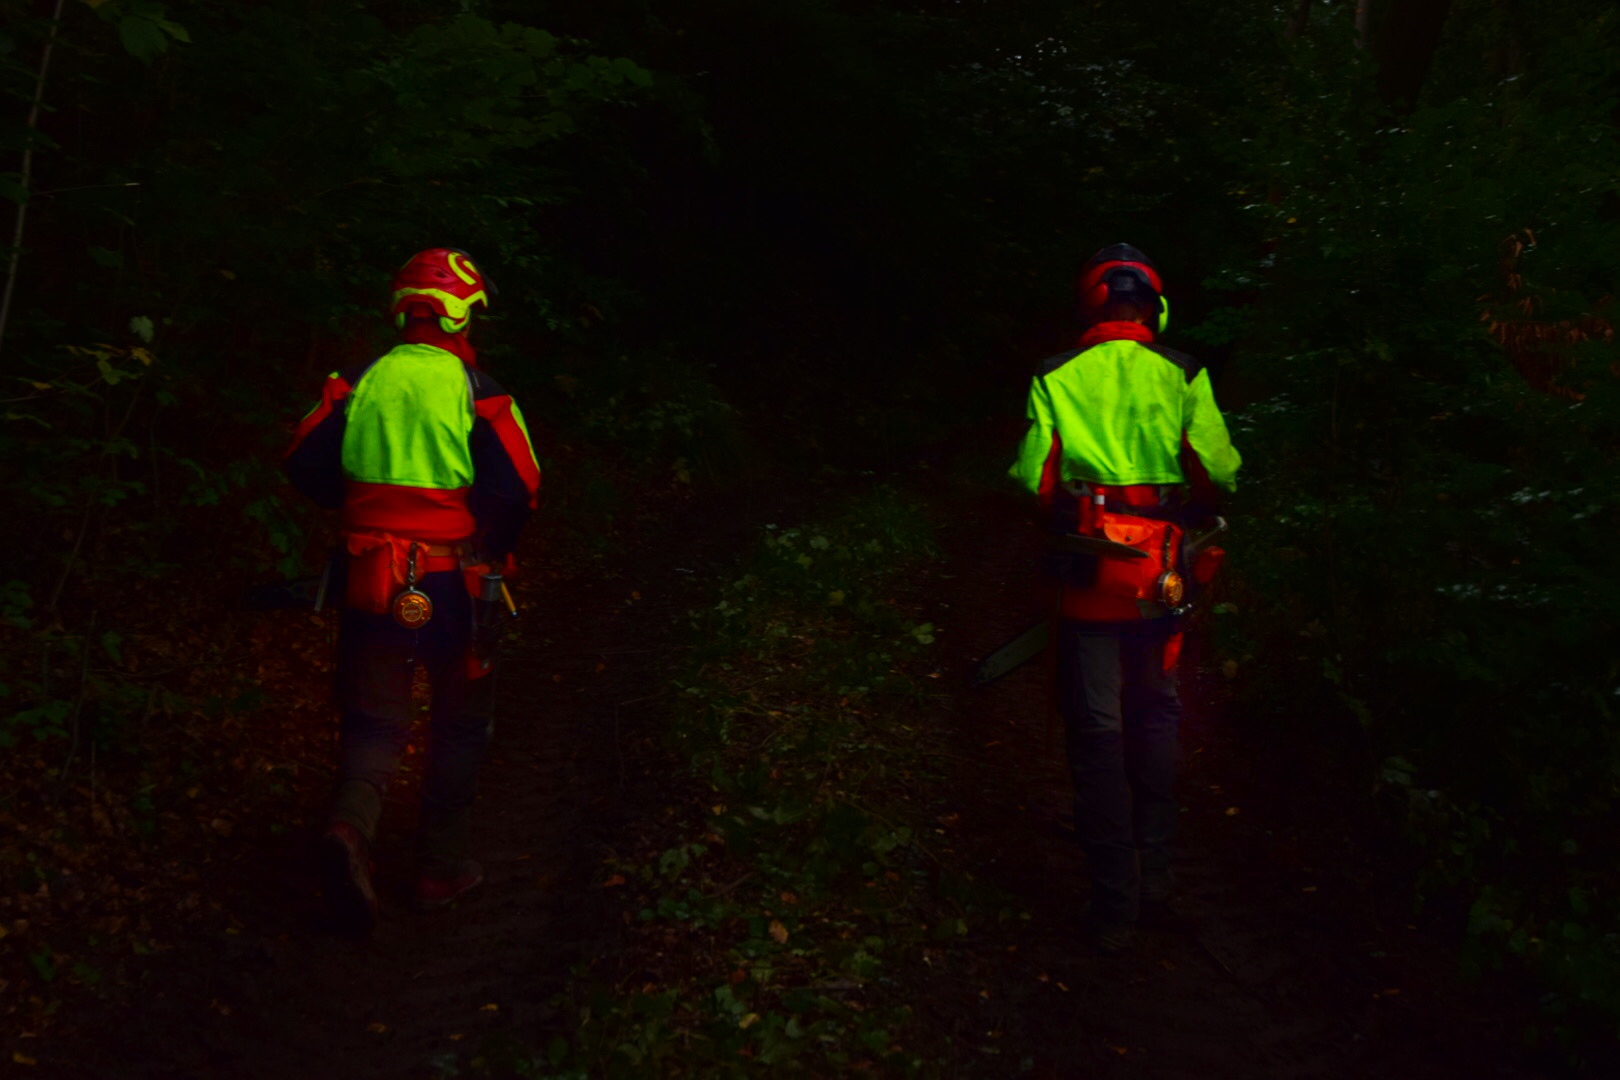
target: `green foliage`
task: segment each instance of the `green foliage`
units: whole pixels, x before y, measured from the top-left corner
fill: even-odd
[[[170,42],[191,43],[189,32],[182,26],[165,17],[166,6],[146,0],[84,0],[101,18],[116,25],[119,39],[130,55],[147,64],[169,51]]]
[[[547,1061],[609,1076],[749,1074],[762,1066],[797,1075],[830,1075],[875,1066],[888,1074],[915,1075],[926,1066],[923,1048],[906,1044],[914,1027],[910,1004],[888,990],[898,969],[915,962],[918,948],[961,936],[978,911],[971,903],[944,898],[909,788],[928,773],[927,747],[912,724],[934,628],[905,614],[906,577],[935,557],[934,527],[914,503],[879,488],[831,516],[799,528],[768,527],[745,573],[719,589],[713,606],[692,613],[694,650],[676,680],[682,691],[673,735],[693,778],[705,788],[693,839],[643,857],[615,859],[613,883],[637,894],[637,934],[684,950],[667,980],[614,989],[600,984],[576,999],[572,1041],[555,1047]]]
[[[276,462],[290,420],[304,410],[325,371],[379,352],[387,336],[375,313],[387,271],[412,250],[445,241],[474,249],[487,266],[557,269],[549,281],[527,273],[510,283],[486,357],[516,355],[500,336],[530,334],[575,300],[558,280],[585,278],[553,244],[541,238],[537,212],[568,201],[578,173],[620,153],[610,135],[584,157],[555,148],[590,135],[606,110],[645,92],[653,80],[643,67],[534,27],[461,12],[381,11],[368,3],[219,5],[109,0],[68,7],[58,31],[39,130],[26,130],[19,110],[0,116],[0,149],[34,147],[34,188],[5,341],[0,503],[33,526],[9,548],[19,572],[5,587],[1,681],[9,688],[4,733],[66,742],[69,761],[87,723],[108,737],[155,707],[148,673],[157,640],[181,635],[157,624],[205,588],[226,604],[253,578],[302,574],[315,544],[313,513],[286,500]],[[28,5],[0,3],[7,22],[0,86],[13,103],[30,101],[52,26]],[[701,444],[703,416],[674,409],[643,448],[666,475]],[[112,623],[142,647],[90,663],[90,646]],[[516,362],[500,376],[520,392],[537,378]]]
[[[1414,851],[1418,904],[1466,911],[1478,963],[1520,960],[1540,973],[1567,1014],[1620,1025],[1620,956],[1612,946],[1620,921],[1613,838],[1595,826],[1614,814],[1620,749],[1614,722],[1620,674],[1604,627],[1620,596],[1606,553],[1620,524],[1620,392],[1612,330],[1604,320],[1620,261],[1610,222],[1620,191],[1620,147],[1612,122],[1620,22],[1609,7],[1574,2],[1522,32],[1518,70],[1479,72],[1474,57],[1500,31],[1468,15],[1500,6],[1475,3],[1456,13],[1425,98],[1413,113],[1392,116],[1373,98],[1370,75],[1342,25],[1304,38],[1230,152],[1250,176],[1232,191],[1270,251],[1261,259],[1234,262],[1208,284],[1245,304],[1204,325],[1208,342],[1241,334],[1243,387],[1253,399],[1230,417],[1246,461],[1235,555],[1246,690],[1252,707],[1291,725],[1310,722],[1312,700],[1356,727],[1376,774],[1366,778]],[[1579,40],[1543,28],[1586,27]]]
[[[1479,963],[1524,963],[1547,979],[1562,1024],[1619,1014],[1620,863],[1609,835],[1620,772],[1612,634],[1620,404],[1608,303],[1616,291],[1620,18],[1602,0],[1456,0],[1421,99],[1411,112],[1386,108],[1345,4],[1309,4],[1310,27],[1291,38],[1277,4],[1102,6],[1042,0],[828,4],[821,0],[549,5],[491,3],[93,0],[66,5],[36,129],[26,123],[51,25],[46,4],[0,0],[0,197],[29,207],[0,375],[0,503],[17,529],[0,595],[0,741],[73,758],[74,746],[256,694],[252,681],[181,690],[179,670],[225,662],[222,607],[249,578],[296,573],[320,547],[315,517],[277,490],[276,453],[324,373],[375,356],[390,336],[376,313],[387,269],[430,243],[470,248],[503,288],[477,339],[483,361],[526,405],[547,471],[547,514],[599,544],[652,494],[780,471],[789,480],[895,461],[1024,388],[1007,372],[1073,339],[1066,312],[1076,262],[1100,244],[1128,239],[1155,254],[1172,285],[1177,329],[1229,362],[1220,388],[1245,457],[1233,595],[1216,626],[1256,715],[1338,717],[1362,751],[1364,781],[1409,843],[1420,902],[1471,929]],[[694,1031],[732,1069],[739,1046],[836,1073],[905,1025],[751,973],[783,961],[758,889],[717,895],[701,878],[724,858],[748,859],[757,880],[828,897],[875,873],[897,897],[914,895],[919,836],[879,807],[908,760],[895,718],[926,692],[916,673],[944,632],[894,598],[907,560],[928,558],[927,530],[901,501],[879,494],[855,515],[769,532],[757,559],[693,618],[700,645],[682,678],[680,743],[721,806],[695,835],[625,872],[649,892],[649,924],[722,930],[744,980],[670,998],[667,987],[602,1004],[590,1046],[623,1073],[658,1071]],[[868,912],[796,962],[833,979],[879,979],[904,937]],[[498,1066],[537,1076],[580,1066],[567,1049]],[[148,838],[163,794],[145,779],[131,802]]]

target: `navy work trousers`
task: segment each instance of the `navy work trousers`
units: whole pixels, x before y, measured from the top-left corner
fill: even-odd
[[[1138,919],[1144,889],[1151,897],[1169,893],[1169,844],[1177,818],[1174,783],[1177,734],[1181,712],[1174,671],[1164,670],[1165,648],[1175,627],[1169,619],[1132,624],[1061,621],[1058,638],[1059,705],[1065,722],[1067,754],[1075,787],[1076,828],[1092,881],[1092,909],[1097,917],[1114,923],[1130,923]]]
[[[467,677],[467,654],[472,632],[473,607],[459,571],[427,573],[417,585],[433,601],[433,614],[426,626],[414,631],[399,626],[391,617],[350,609],[343,611],[338,647],[337,696],[342,715],[340,738],[340,782],[362,780],[383,791],[395,774],[413,722],[412,681],[418,664],[427,671],[432,691],[428,748],[421,798],[421,825],[425,834],[444,828],[465,815],[474,800],[478,772],[492,734],[493,673],[472,680]]]

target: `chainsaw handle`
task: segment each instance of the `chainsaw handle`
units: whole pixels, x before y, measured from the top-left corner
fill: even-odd
[[[1215,519],[1215,525],[1206,532],[1195,538],[1185,541],[1183,545],[1183,551],[1191,553],[1201,548],[1215,537],[1228,530],[1228,523],[1225,518],[1217,515]]]

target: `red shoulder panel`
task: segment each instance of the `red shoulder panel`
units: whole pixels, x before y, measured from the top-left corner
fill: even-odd
[[[501,394],[475,401],[476,414],[490,423],[507,455],[529,492],[529,508],[537,508],[541,477],[530,442],[512,414],[510,395]]]
[[[334,412],[336,406],[350,395],[352,387],[348,381],[340,375],[333,375],[328,378],[323,386],[321,402],[298,424],[291,442],[283,454],[284,459],[292,455],[308,435],[312,432]]]

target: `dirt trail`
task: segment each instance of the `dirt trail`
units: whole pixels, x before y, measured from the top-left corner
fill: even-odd
[[[1100,960],[1080,942],[1072,920],[1084,896],[1084,863],[1074,843],[1060,731],[1046,744],[1047,671],[1033,663],[985,691],[961,690],[940,721],[952,725],[963,764],[942,796],[956,816],[946,839],[963,865],[1011,895],[1030,920],[974,934],[947,952],[915,1002],[925,1019],[953,1033],[962,1074],[1052,1077],[1531,1077],[1512,1052],[1526,1015],[1513,997],[1458,986],[1453,951],[1373,903],[1357,841],[1298,811],[1297,795],[1314,789],[1305,761],[1274,753],[1261,765],[1212,702],[1220,690],[1198,677],[1196,647],[1185,658],[1183,826],[1175,867],[1184,887],[1182,924],[1145,930],[1135,955]],[[615,947],[599,881],[602,856],[661,805],[672,778],[643,773],[652,756],[630,746],[654,731],[664,690],[660,668],[679,638],[675,624],[725,562],[748,547],[774,504],[746,495],[693,507],[634,554],[562,580],[537,572],[524,584],[525,640],[504,659],[497,736],[480,794],[477,850],[490,878],[481,898],[440,916],[414,916],[399,902],[409,824],[397,798],[385,818],[380,875],[392,903],[371,943],[363,948],[323,932],[306,831],[288,836],[278,852],[240,850],[234,878],[213,883],[237,925],[154,960],[133,1001],[76,1024],[83,1037],[42,1060],[30,1075],[141,1080],[211,1078],[425,1077],[503,1033],[528,1046],[553,1020],[549,1004],[575,963]],[[1029,583],[1040,539],[1001,502],[928,488],[952,527],[948,563],[938,581],[950,677],[963,686],[970,662],[1006,640],[1034,610]]]
[[[1371,859],[1346,832],[1320,819],[1321,799],[1299,797],[1313,788],[1310,761],[1274,751],[1258,764],[1254,747],[1239,744],[1220,706],[1221,677],[1201,675],[1196,641],[1183,657],[1182,822],[1173,865],[1182,889],[1176,924],[1146,928],[1133,955],[1099,959],[1079,940],[1074,921],[1086,890],[1083,859],[1073,838],[1072,789],[1063,759],[1061,724],[1045,734],[1050,670],[1035,662],[981,691],[964,690],[953,707],[962,758],[974,764],[957,775],[960,802],[953,840],[968,863],[1017,898],[1032,917],[1022,933],[979,956],[978,982],[954,993],[989,991],[970,1005],[943,1002],[942,1018],[991,1061],[991,1074],[1048,1077],[1429,1077],[1524,1077],[1542,1075],[1515,1062],[1515,1046],[1528,1016],[1510,994],[1459,985],[1454,949],[1407,925],[1398,912],[1381,911],[1365,871]],[[1029,593],[1041,540],[1002,503],[981,498],[950,507],[955,526],[944,622],[961,683],[975,658],[1005,642],[1039,610]]]
[[[660,669],[671,651],[674,624],[696,598],[702,572],[751,542],[757,507],[741,496],[677,514],[655,544],[565,578],[541,560],[520,583],[518,600],[528,608],[522,639],[502,660],[496,738],[481,780],[474,854],[484,863],[488,882],[476,899],[445,913],[425,917],[408,911],[403,899],[414,783],[391,792],[376,851],[385,913],[369,945],[346,942],[327,932],[310,857],[313,833],[306,827],[288,835],[279,852],[239,851],[232,880],[213,880],[236,926],[159,958],[146,969],[132,1003],[75,1024],[81,1036],[48,1057],[29,1075],[121,1078],[290,1078],[439,1076],[434,1060],[471,1053],[493,1035],[510,1031],[531,1045],[572,965],[611,946],[613,928],[605,920],[598,873],[603,856],[625,824],[656,806],[657,786],[643,783],[629,741],[643,737],[661,695]],[[288,819],[318,816],[318,807],[287,807]]]

